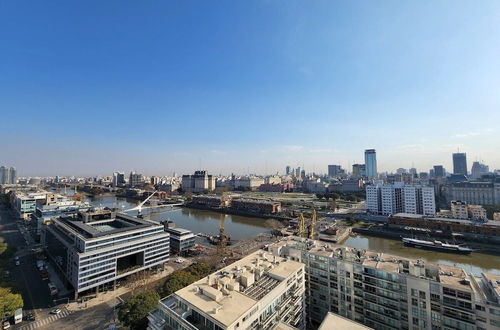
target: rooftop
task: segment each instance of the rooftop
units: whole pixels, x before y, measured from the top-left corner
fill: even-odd
[[[325,317],[318,330],[333,330],[337,329],[348,330],[361,330],[372,329],[352,320],[348,319],[336,314],[329,312]]]
[[[304,267],[303,264],[280,257],[275,257],[261,250],[251,254],[244,258],[178,291],[174,295],[198,309],[205,312],[219,323],[229,326],[251,310],[261,299],[273,291],[277,286],[291,275]],[[180,316],[183,311],[177,311]]]
[[[103,219],[95,219],[92,221],[84,221],[82,217],[77,218],[67,217],[55,220],[56,223],[69,230],[74,231],[84,239],[95,238],[113,234],[120,233],[141,228],[146,228],[155,225],[154,223],[139,218],[124,214],[111,212],[111,216]],[[93,212],[89,211],[80,213],[87,215],[110,214],[105,212],[107,210],[99,210]]]

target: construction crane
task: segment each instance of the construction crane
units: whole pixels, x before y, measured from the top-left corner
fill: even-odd
[[[299,218],[299,225],[298,236],[301,237],[306,237],[306,228],[305,221],[304,217],[302,213],[300,213]]]
[[[310,225],[309,230],[309,237],[310,239],[314,239],[316,226],[317,222],[317,214],[315,209],[313,209]]]

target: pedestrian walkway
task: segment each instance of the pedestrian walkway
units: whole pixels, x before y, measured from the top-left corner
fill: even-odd
[[[17,330],[29,330],[36,329],[40,327],[45,326],[57,320],[65,317],[74,312],[69,310],[65,309],[58,314],[51,315],[48,317],[31,323],[20,328]]]

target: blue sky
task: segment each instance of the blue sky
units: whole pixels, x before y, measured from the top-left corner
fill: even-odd
[[[262,1],[0,1],[0,138],[5,141],[0,152],[0,163],[16,166],[21,175],[82,174],[108,174],[114,170],[136,170],[149,174],[187,173],[197,168],[205,168],[215,173],[269,173],[284,170],[284,165],[303,166],[309,171],[325,172],[328,163],[347,165],[363,161],[363,149],[377,148],[380,171],[415,166],[419,170],[427,170],[436,163],[451,169],[451,153],[457,149],[467,152],[470,166],[475,159],[481,159],[493,168],[500,168],[500,1],[278,1]]]

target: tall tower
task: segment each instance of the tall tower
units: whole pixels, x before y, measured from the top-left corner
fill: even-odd
[[[377,168],[376,153],[375,149],[369,149],[365,150],[365,172],[367,177],[370,178],[376,178],[377,176]]]
[[[461,174],[466,175],[468,174],[467,169],[466,153],[460,153],[456,152],[458,153],[453,153],[453,173],[456,174]]]

